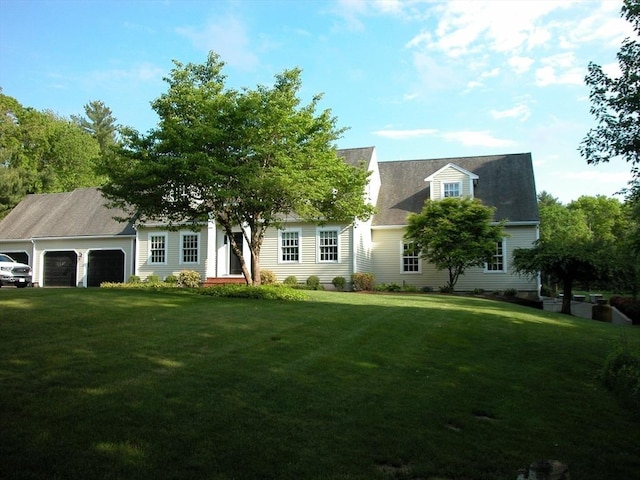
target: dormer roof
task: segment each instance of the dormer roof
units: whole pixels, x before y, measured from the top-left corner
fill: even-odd
[[[426,199],[431,197],[431,183],[425,180],[433,177],[448,166],[467,172],[479,178],[478,183],[474,187],[474,198],[480,199],[487,206],[495,207],[494,219],[497,221],[505,219],[513,223],[532,223],[539,222],[537,200],[532,161],[530,153],[500,155],[396,161],[378,161],[381,181],[381,188],[376,206],[378,211],[373,220],[373,227],[406,225],[407,214],[418,213],[422,210]]]
[[[472,180],[478,180],[479,176],[453,163],[449,163],[444,166],[437,171],[425,178],[425,182],[431,182],[442,173],[451,168],[455,169],[460,173],[468,177]]]

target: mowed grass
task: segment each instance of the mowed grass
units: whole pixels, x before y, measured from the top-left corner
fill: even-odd
[[[640,422],[597,381],[597,373],[608,353],[621,343],[639,351],[640,330],[558,315],[482,299],[435,295],[375,295],[312,291],[308,302],[215,299],[181,291],[157,292],[86,289],[4,289],[0,290],[0,479],[470,479],[516,479],[518,469],[538,459],[558,459],[568,464],[573,478],[583,480],[634,479],[640,471]]]

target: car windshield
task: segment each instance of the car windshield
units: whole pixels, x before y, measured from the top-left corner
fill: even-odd
[[[0,262],[3,262],[16,263],[16,261],[7,255],[1,254],[0,255]]]

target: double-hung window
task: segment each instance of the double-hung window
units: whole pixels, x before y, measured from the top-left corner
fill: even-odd
[[[153,234],[149,236],[149,264],[166,264],[167,260],[167,234]]]
[[[458,182],[447,182],[443,184],[443,195],[445,198],[452,197],[460,197],[461,194],[460,189],[460,183]]]
[[[279,263],[296,263],[301,261],[300,244],[301,233],[299,229],[294,229],[290,230],[281,230],[279,233]]]
[[[180,259],[182,264],[195,264],[199,263],[199,233],[190,233],[183,232],[181,235],[181,250]]]
[[[339,230],[327,228],[325,229],[318,229],[317,240],[318,250],[317,252],[318,262],[323,263],[339,263]]]
[[[419,252],[413,242],[407,243],[402,243],[402,264],[401,273],[420,273],[420,263]]]
[[[489,260],[489,261],[486,265],[486,270],[492,272],[505,272],[506,268],[505,253],[505,243],[504,239],[496,243],[496,247],[495,252]]]

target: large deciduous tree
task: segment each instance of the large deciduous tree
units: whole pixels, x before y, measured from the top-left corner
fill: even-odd
[[[337,156],[335,142],[343,133],[329,110],[317,111],[321,96],[316,96],[305,106],[300,100],[301,73],[298,69],[286,70],[276,76],[273,87],[261,86],[237,90],[226,87],[222,60],[212,51],[204,64],[174,62],[174,67],[167,79],[168,90],[151,104],[160,118],[158,127],[143,135],[131,129],[122,129],[122,146],[117,157],[104,166],[110,179],[103,188],[105,195],[117,205],[127,207],[142,219],[162,219],[170,227],[187,223],[195,226],[203,221],[213,219],[223,228],[233,251],[240,260],[241,268],[248,283],[260,284],[260,252],[265,232],[270,227],[279,228],[287,218],[294,215],[304,220],[319,223],[330,221],[350,222],[357,218],[366,219],[374,209],[365,202],[364,191],[369,175],[365,168],[350,167]],[[250,269],[233,234],[236,226],[242,226],[251,254]]]
[[[611,285],[612,273],[616,272],[615,276],[631,283],[635,270],[629,254],[621,247],[629,228],[629,224],[626,207],[616,199],[602,196],[583,196],[565,206],[546,192],[542,192],[538,197],[538,203],[541,223],[539,240],[532,249],[518,249],[514,251],[513,268],[523,274],[536,275],[541,272],[547,287],[559,282],[563,295],[562,313],[571,314],[571,300],[574,287],[578,281],[586,288],[595,285]]]
[[[626,37],[617,55],[620,72],[619,76],[608,76],[599,65],[590,62],[585,82],[590,89],[591,111],[598,123],[597,127],[590,130],[580,145],[580,152],[590,165],[609,161],[615,158],[620,158],[630,163],[633,177],[629,190],[630,198],[636,198],[640,193],[640,36],[640,2],[636,0],[623,0],[622,16],[632,24],[637,38]]]
[[[82,187],[96,186],[101,182],[95,170],[99,154],[98,143],[73,122],[50,111],[39,111],[28,107],[24,107],[15,99],[0,93],[0,192],[0,216],[8,212],[25,194],[67,191]]]
[[[447,198],[442,200],[427,200],[421,212],[410,214],[407,219],[408,225],[405,235],[405,240],[412,243],[422,258],[435,265],[438,270],[448,270],[449,276],[446,288],[452,292],[461,274],[462,276],[468,267],[481,266],[490,261],[496,251],[496,246],[503,236],[503,223],[494,224],[493,219],[494,209],[483,205],[478,199],[460,198]]]

